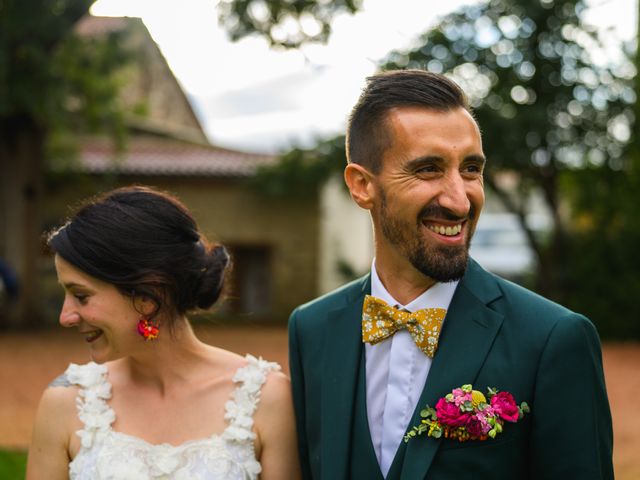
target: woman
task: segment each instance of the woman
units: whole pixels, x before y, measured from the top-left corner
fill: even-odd
[[[48,245],[54,253],[58,278],[66,294],[59,321],[63,327],[76,327],[89,347],[92,362],[81,366],[73,365],[43,393],[36,420],[27,469],[27,479],[246,479],[294,479],[299,477],[294,422],[289,382],[276,364],[236,354],[199,342],[186,317],[188,311],[210,308],[219,298],[229,258],[223,246],[208,244],[185,206],[169,195],[142,186],[118,189],[86,204],[69,222],[49,236]]]

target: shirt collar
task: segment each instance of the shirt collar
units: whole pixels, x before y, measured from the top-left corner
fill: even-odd
[[[446,283],[438,282],[407,304],[403,305],[396,301],[386,289],[380,279],[377,272],[374,258],[372,262],[371,273],[371,295],[380,299],[392,306],[412,312],[425,308],[441,308],[448,309],[458,284],[458,280]]]

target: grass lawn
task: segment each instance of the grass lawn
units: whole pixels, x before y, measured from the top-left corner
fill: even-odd
[[[0,480],[20,480],[25,478],[27,454],[23,452],[0,450]]]

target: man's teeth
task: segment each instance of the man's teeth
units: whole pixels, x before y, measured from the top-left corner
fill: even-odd
[[[456,235],[460,233],[462,228],[462,224],[459,224],[452,227],[448,226],[447,227],[435,225],[429,225],[428,228],[436,233],[441,235],[452,236]]]

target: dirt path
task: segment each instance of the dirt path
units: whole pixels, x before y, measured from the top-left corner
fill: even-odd
[[[27,334],[0,334],[0,448],[25,449],[29,442],[34,415],[40,395],[48,383],[63,371],[70,362],[85,363],[88,359],[86,347],[74,332],[61,330]],[[606,344],[603,349],[607,386],[613,414],[615,440],[614,459],[617,480],[635,480],[640,478],[640,415],[637,407],[640,396],[640,343]],[[204,341],[241,354],[248,352],[278,362],[287,370],[287,342],[285,329],[273,327],[201,327],[196,330]]]

